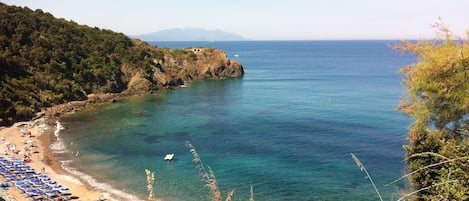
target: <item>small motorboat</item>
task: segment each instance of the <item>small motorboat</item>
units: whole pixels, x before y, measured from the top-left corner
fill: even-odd
[[[174,158],[174,154],[166,154],[166,157],[165,155],[164,160],[168,161],[172,161]]]

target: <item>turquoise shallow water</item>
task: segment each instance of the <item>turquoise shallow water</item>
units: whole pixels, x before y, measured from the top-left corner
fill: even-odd
[[[210,200],[210,193],[201,181],[191,155],[185,145],[185,140],[190,140],[197,149],[204,163],[212,167],[224,196],[230,189],[236,189],[235,200],[248,200],[250,184],[254,187],[255,200],[377,200],[377,196],[369,182],[352,160],[350,153],[355,153],[363,162],[386,199],[398,198],[397,194],[406,184],[384,185],[398,178],[405,171],[402,161],[405,155],[401,145],[405,143],[406,129],[411,120],[394,110],[403,92],[398,69],[415,61],[414,56],[396,52],[386,46],[393,41],[250,41],[245,42],[162,42],[155,45],[166,47],[210,46],[225,50],[230,58],[240,61],[244,66],[246,74],[243,78],[226,80],[195,82],[187,88],[132,98],[91,111],[80,112],[61,119],[61,123],[68,129],[61,131],[61,137],[70,152],[80,151],[81,157],[74,157],[71,165],[101,181],[105,181],[117,189],[143,197],[146,193],[145,167],[156,172],[156,197],[166,200]],[[175,153],[176,160],[169,163],[162,160],[166,153]]]

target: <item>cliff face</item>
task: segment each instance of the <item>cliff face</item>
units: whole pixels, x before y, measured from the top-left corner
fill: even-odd
[[[154,91],[161,89],[175,88],[193,80],[216,79],[222,79],[242,76],[244,72],[240,63],[228,59],[223,51],[209,48],[185,49],[174,50],[152,46],[147,43],[137,40],[133,40],[123,34],[76,24],[75,22],[55,18],[50,14],[38,9],[34,11],[24,8],[10,6],[0,3],[0,58],[0,126],[7,125],[17,121],[30,119],[39,111],[44,108],[73,101],[81,101],[88,100],[91,94],[119,94],[123,96]]]
[[[242,66],[239,62],[228,59],[224,51],[219,50],[212,48],[192,48],[172,50],[168,49],[163,49],[147,45],[146,43],[134,39],[134,43],[138,46],[145,49],[145,55],[144,59],[148,61],[149,65],[142,70],[136,70],[130,66],[123,66],[123,72],[126,72],[126,77],[130,77],[127,83],[125,93],[133,93],[144,92],[166,88],[172,88],[184,85],[190,81],[213,79],[222,79],[240,77],[245,73]]]

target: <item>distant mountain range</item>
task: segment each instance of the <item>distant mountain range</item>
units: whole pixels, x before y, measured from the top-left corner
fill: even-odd
[[[236,34],[230,33],[220,30],[209,30],[201,28],[176,28],[174,29],[168,29],[146,34],[131,36],[132,37],[140,39],[146,41],[231,41],[248,40]]]

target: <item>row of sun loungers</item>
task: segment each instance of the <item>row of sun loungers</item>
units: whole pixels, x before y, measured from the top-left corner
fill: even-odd
[[[70,189],[61,185],[54,181],[46,175],[36,172],[33,168],[26,164],[22,161],[14,157],[7,158],[0,156],[0,175],[2,175],[8,183],[8,187],[13,186],[20,190],[24,195],[32,200],[70,200],[72,196],[71,197]]]

